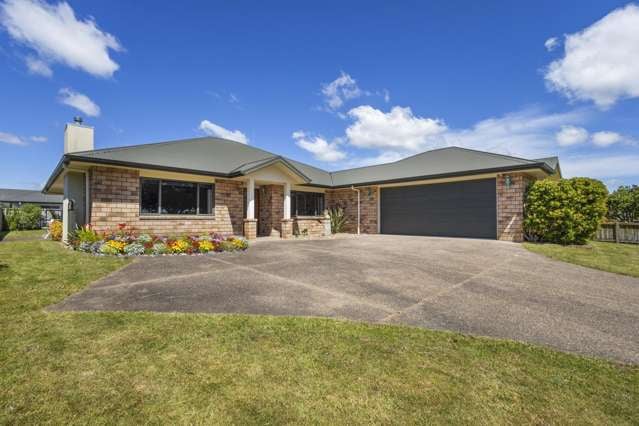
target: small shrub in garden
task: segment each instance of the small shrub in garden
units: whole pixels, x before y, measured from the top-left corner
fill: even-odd
[[[551,242],[562,244],[583,244],[594,235],[606,212],[606,204],[607,190],[603,183],[595,179],[583,178],[573,178],[571,179],[552,180],[548,179],[534,182],[527,190],[525,202],[524,228],[527,239],[535,241]]]
[[[343,207],[336,207],[329,210],[329,214],[331,227],[331,232],[334,234],[342,232],[343,229],[346,223],[346,218]]]
[[[48,229],[50,238],[55,241],[60,241],[62,237],[62,222],[59,220],[52,220],[49,224]]]
[[[133,244],[126,245],[124,248],[124,252],[125,254],[130,256],[141,255],[145,253],[145,246],[139,243],[131,243]]]
[[[154,243],[151,250],[153,254],[157,255],[166,254],[170,252],[170,251],[166,244],[162,243],[163,242]]]
[[[74,239],[78,240],[79,243],[88,243],[92,244],[100,240],[102,238],[92,229],[91,225],[86,225],[75,230]]]
[[[9,211],[6,218],[6,219],[10,231],[37,229],[39,226],[42,210],[39,206],[32,204],[24,204],[18,209]]]
[[[150,235],[146,234],[142,234],[137,237],[137,242],[143,244],[149,243],[152,242],[153,238]]]

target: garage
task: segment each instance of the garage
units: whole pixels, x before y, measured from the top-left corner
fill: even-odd
[[[447,183],[381,188],[380,193],[381,233],[389,234],[481,238],[496,239],[496,179],[483,179]]]

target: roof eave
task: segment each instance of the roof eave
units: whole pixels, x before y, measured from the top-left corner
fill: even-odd
[[[395,183],[409,182],[419,180],[427,180],[453,177],[470,176],[478,174],[494,173],[532,169],[540,169],[552,176],[555,171],[545,163],[531,163],[513,166],[471,170],[430,175],[416,176],[401,178],[372,181],[356,182],[334,185],[330,188],[340,189],[338,188],[347,188],[353,186],[360,186],[377,185]]]

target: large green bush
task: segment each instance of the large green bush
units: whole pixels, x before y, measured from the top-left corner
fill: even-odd
[[[36,229],[38,228],[41,215],[41,209],[39,206],[32,204],[24,204],[19,209],[9,210],[6,219],[10,230],[23,230]]]
[[[569,179],[553,180],[548,179],[534,182],[528,189],[525,201],[525,209],[524,228],[527,239],[535,241],[551,242],[562,244],[583,244],[593,236],[606,213],[607,209],[606,204],[607,190],[604,184],[598,180],[586,178],[573,178]]]
[[[607,205],[608,209],[607,217],[611,220],[626,222],[635,222],[639,221],[639,186],[635,185],[630,186],[621,186],[608,197]]]

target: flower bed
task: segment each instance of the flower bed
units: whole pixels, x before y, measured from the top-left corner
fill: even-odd
[[[185,236],[175,237],[153,236],[145,233],[139,234],[135,233],[133,229],[127,229],[126,225],[121,224],[115,232],[99,234],[92,229],[90,225],[77,229],[70,240],[71,247],[76,250],[97,255],[114,255],[129,256],[152,255],[183,255],[204,254],[228,251],[244,251],[249,247],[246,239],[231,236],[227,237],[217,234],[210,234],[195,236]]]

